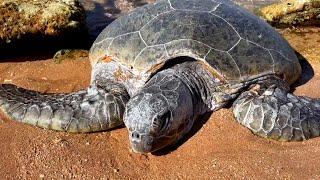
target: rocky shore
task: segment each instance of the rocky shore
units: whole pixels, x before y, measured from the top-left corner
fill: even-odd
[[[32,41],[32,46],[47,44],[49,46],[51,45],[45,41],[55,42],[64,41],[63,39],[74,36],[74,33],[78,34],[85,31],[85,12],[83,8],[77,0],[5,0],[0,3],[0,49],[15,48],[20,45],[22,46]]]

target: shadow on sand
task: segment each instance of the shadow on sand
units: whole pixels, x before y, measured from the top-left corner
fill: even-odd
[[[298,52],[296,50],[296,54],[298,58],[302,69],[302,73],[299,79],[292,85],[292,89],[290,90],[294,91],[296,87],[301,86],[305,84],[309,81],[314,77],[314,71],[311,65],[305,57]]]
[[[160,156],[168,154],[174,151],[187,141],[197,133],[210,118],[212,113],[213,112],[209,112],[202,115],[196,119],[192,128],[182,139],[175,144],[173,145],[171,145],[160,150],[152,153],[152,155]]]

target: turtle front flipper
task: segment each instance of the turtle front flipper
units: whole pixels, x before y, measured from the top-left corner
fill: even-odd
[[[14,120],[44,128],[61,131],[76,132],[91,132],[107,130],[118,126],[123,123],[122,118],[125,105],[129,98],[128,94],[123,88],[119,88],[115,91],[108,91],[103,88],[96,86],[92,86],[86,90],[68,94],[46,94],[20,88],[14,85],[6,84],[2,84],[0,87],[0,108],[8,117]]]
[[[248,128],[254,133],[261,136],[282,141],[299,141],[309,139],[320,135],[320,100],[296,96],[287,92],[287,91],[274,86],[267,89],[263,92],[253,91],[253,90],[242,93],[238,99],[233,103],[235,117],[237,121]]]

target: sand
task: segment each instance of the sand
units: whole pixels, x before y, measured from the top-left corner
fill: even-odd
[[[46,130],[5,119],[0,125],[0,179],[94,179],[211,179],[216,178],[231,179],[281,179],[320,178],[319,156],[320,150],[320,137],[302,142],[287,143],[274,141],[261,138],[254,135],[247,129],[235,122],[231,109],[226,108],[205,116],[199,119],[193,131],[185,141],[174,147],[168,148],[158,153],[145,155],[136,154],[130,151],[127,131],[124,127],[108,132],[85,134],[71,134]],[[8,58],[5,63],[0,63],[0,83],[7,82],[13,83],[26,88],[46,92],[70,92],[88,87],[90,79],[90,67],[88,57],[82,57],[65,60],[58,64],[54,63],[50,55],[31,55],[18,58]],[[294,93],[298,95],[307,95],[311,97],[320,97],[320,37],[319,29],[313,28],[305,28],[297,30],[280,30],[283,35],[288,39],[292,46],[309,61],[304,63],[303,77],[297,84]]]

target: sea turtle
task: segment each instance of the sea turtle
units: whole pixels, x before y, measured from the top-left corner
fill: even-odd
[[[128,130],[132,148],[135,152],[144,153],[155,151],[178,141],[190,130],[194,122],[201,114],[214,111],[233,101],[235,120],[247,127],[257,135],[283,141],[299,141],[319,136],[320,101],[304,97],[299,97],[289,93],[289,86],[299,78],[301,69],[297,56],[290,46],[274,29],[262,20],[230,1],[224,0],[160,0],[155,3],[143,6],[116,20],[103,30],[94,43],[90,51],[90,58],[93,69],[91,85],[87,90],[66,94],[44,94],[19,88],[14,85],[0,85],[0,104],[3,111],[13,119],[40,127],[69,132],[87,132],[102,131],[114,128],[124,123]]]

